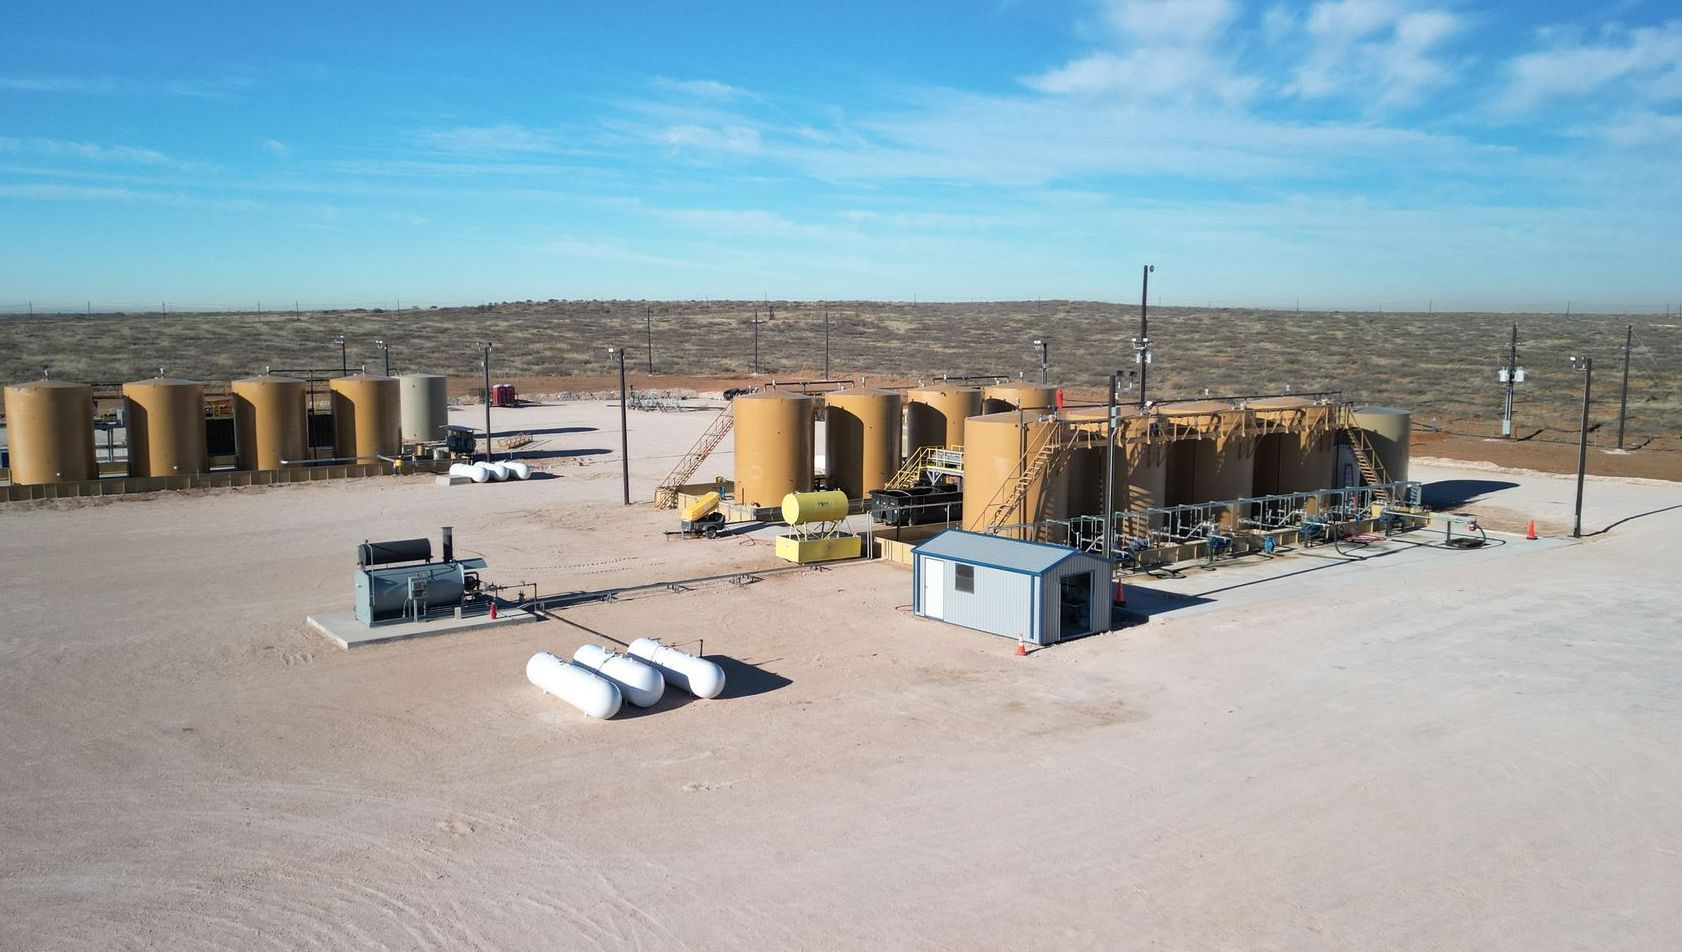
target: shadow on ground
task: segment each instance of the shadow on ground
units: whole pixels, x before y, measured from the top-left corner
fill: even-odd
[[[1423,504],[1437,510],[1456,508],[1486,498],[1495,493],[1516,487],[1516,483],[1510,481],[1467,479],[1452,479],[1424,484],[1422,499]]]

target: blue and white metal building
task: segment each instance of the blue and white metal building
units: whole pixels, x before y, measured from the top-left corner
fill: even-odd
[[[1111,630],[1112,586],[1111,565],[1100,556],[1067,547],[953,529],[940,534],[912,550],[913,606],[917,615],[1042,645],[1078,636]]]

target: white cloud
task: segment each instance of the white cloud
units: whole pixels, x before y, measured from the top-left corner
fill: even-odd
[[[740,125],[729,125],[717,128],[687,124],[666,128],[657,135],[657,140],[675,148],[695,151],[747,155],[759,153],[762,148],[761,134],[756,128]]]
[[[106,146],[93,143],[43,138],[20,138],[0,136],[0,152],[87,160],[95,162],[149,165],[184,169],[196,167],[195,163],[178,160],[160,151],[148,148],[122,145]]]
[[[1644,101],[1654,102],[1682,98],[1682,20],[1671,20],[1660,26],[1627,29],[1614,25],[1605,28],[1600,42],[1587,43],[1562,37],[1555,31],[1542,36],[1555,42],[1550,48],[1520,55],[1508,64],[1508,83],[1496,105],[1503,110],[1516,113],[1532,111],[1554,101],[1586,96],[1616,86]]]
[[[1109,4],[1106,18],[1119,34],[1130,41],[1153,45],[1194,45],[1205,44],[1217,39],[1235,17],[1237,7],[1229,0],[1116,0]]]
[[[746,91],[734,86],[713,79],[679,80],[661,77],[654,80],[655,85],[671,91],[698,98],[716,100],[727,100],[746,95]]]
[[[1229,60],[1216,50],[1237,12],[1230,0],[1111,0],[1105,11],[1118,49],[1095,52],[1023,81],[1031,88],[1054,95],[1124,96],[1136,101],[1187,101],[1210,99],[1236,105],[1250,99],[1261,86],[1255,78],[1240,74]]]
[[[1286,91],[1305,98],[1354,97],[1381,108],[1415,105],[1424,95],[1453,81],[1453,74],[1439,57],[1439,48],[1463,28],[1460,17],[1441,9],[1413,10],[1399,0],[1326,0],[1313,5],[1300,29],[1310,47]]]
[[[291,150],[285,143],[275,139],[264,140],[263,147],[266,151],[275,156],[281,158],[285,158],[289,157]]]

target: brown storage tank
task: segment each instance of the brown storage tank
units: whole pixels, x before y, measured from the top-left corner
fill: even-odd
[[[18,485],[90,480],[98,477],[94,446],[92,389],[85,385],[49,379],[5,387],[4,393],[11,482]]]
[[[1248,405],[1258,418],[1276,417],[1279,423],[1294,426],[1292,431],[1265,434],[1256,440],[1252,496],[1305,492],[1329,487],[1334,482],[1335,446],[1330,425],[1312,426],[1313,421],[1327,419],[1332,411],[1329,406],[1299,397],[1278,397],[1253,401]]]
[[[1022,472],[1025,451],[1047,437],[1047,430],[1058,427],[1055,417],[1042,413],[1005,412],[969,418],[965,423],[965,454],[963,496],[963,529],[985,532],[990,524],[1016,525],[1067,516],[1068,468],[1044,473],[1029,486],[1020,503],[1009,513],[999,513],[999,507],[1006,502]],[[1014,538],[1028,538],[1030,533],[1023,529],[1009,529],[999,534]]]
[[[305,446],[305,381],[283,376],[261,375],[233,381],[230,386],[233,399],[237,465],[240,470],[273,470],[282,468],[286,461],[300,461],[307,458]]]
[[[1411,412],[1407,410],[1382,407],[1365,407],[1354,410],[1355,421],[1366,433],[1368,441],[1376,451],[1384,471],[1383,478],[1387,481],[1394,482],[1408,479],[1410,456]]]
[[[954,386],[934,386],[909,390],[905,397],[906,435],[906,453],[911,454],[925,446],[964,446],[964,420],[981,414],[982,394],[974,388]]]
[[[1014,381],[987,386],[982,393],[982,414],[993,414],[1018,409],[1031,411],[1055,409],[1057,388],[1023,381]]]
[[[204,391],[203,384],[193,381],[161,377],[155,379],[126,383],[122,388],[125,404],[130,476],[145,477],[200,474],[208,471]]]
[[[785,495],[792,492],[807,492],[813,488],[815,399],[804,394],[768,389],[737,397],[733,401],[735,453],[735,500],[738,504],[757,507],[779,507]]]
[[[1208,441],[1212,446],[1201,455],[1212,454],[1216,417],[1232,410],[1230,404],[1219,401],[1189,401],[1161,405],[1157,412],[1163,420],[1166,435],[1178,435],[1163,447],[1163,505],[1174,506],[1210,501],[1199,497],[1197,466],[1200,455],[1198,444]],[[1184,433],[1185,427],[1199,427],[1198,433]]]
[[[1078,447],[1070,452],[1068,464],[1068,515],[1098,515],[1102,513],[1108,466],[1107,428],[1103,425],[1110,415],[1107,406],[1062,411],[1060,418],[1072,423],[1099,423],[1093,430],[1093,445]],[[1127,436],[1129,425],[1140,413],[1136,406],[1124,405],[1117,408],[1120,427],[1117,437],[1113,487],[1115,512],[1128,510],[1128,471]]]
[[[1126,457],[1126,496],[1121,508],[1131,511],[1168,506],[1168,457],[1171,444],[1159,442],[1130,444]],[[1155,519],[1152,525],[1160,525],[1160,519]]]
[[[899,394],[892,391],[861,387],[832,392],[825,396],[826,460],[829,488],[843,492],[850,499],[865,499],[872,490],[885,488],[900,468],[901,402]]]
[[[330,383],[334,430],[334,455],[338,459],[372,463],[378,456],[393,457],[400,451],[400,394],[397,378],[380,375],[361,374],[332,379]]]

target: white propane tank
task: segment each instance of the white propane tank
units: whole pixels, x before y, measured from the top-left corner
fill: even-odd
[[[703,699],[716,698],[725,688],[725,676],[722,668],[710,661],[665,645],[653,638],[638,638],[627,649],[628,654],[648,662],[660,670],[667,682]]]
[[[519,480],[524,480],[529,478],[531,474],[531,468],[528,464],[517,461],[508,461],[502,464],[508,471],[511,478]]]
[[[471,464],[471,477],[475,483],[485,483],[491,480],[492,476],[491,472],[487,465],[481,462]]]
[[[657,704],[663,695],[665,682],[660,670],[645,662],[627,655],[622,655],[602,646],[586,644],[577,650],[572,659],[574,663],[590,669],[611,681],[618,687],[625,700],[636,706],[646,708]]]
[[[506,463],[500,462],[491,462],[479,464],[485,466],[492,480],[499,482],[509,480],[510,473]]]
[[[453,477],[463,477],[471,479],[476,482],[483,482],[489,477],[478,469],[477,464],[455,463],[450,466],[448,474]]]
[[[613,682],[586,668],[563,660],[548,652],[538,652],[527,662],[526,673],[529,681],[544,691],[574,706],[588,716],[605,719],[613,717],[619,710],[622,702],[621,692]]]

